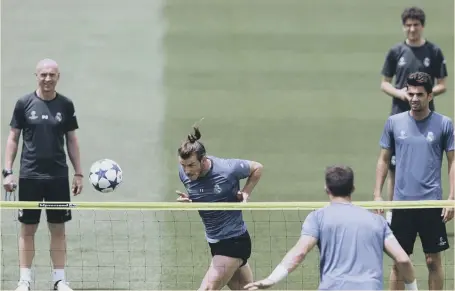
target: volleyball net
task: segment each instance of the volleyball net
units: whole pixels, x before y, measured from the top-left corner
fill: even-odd
[[[252,268],[255,280],[269,275],[285,254],[298,240],[303,222],[310,211],[326,206],[328,202],[252,202],[243,204],[239,203],[173,203],[85,202],[60,203],[1,201],[2,284],[1,290],[14,290],[19,277],[18,256],[18,240],[20,225],[17,221],[18,211],[22,209],[68,209],[72,211],[73,220],[67,224],[67,259],[66,276],[73,289],[84,290],[194,290],[198,288],[211,260],[210,251],[206,242],[202,223],[197,210],[233,210],[242,209],[253,244],[253,251],[249,262]],[[52,266],[49,254],[49,244],[50,236],[45,223],[41,223],[35,238],[35,256],[33,268],[34,272],[32,290],[48,290],[51,286],[51,274]],[[288,290],[317,289],[319,281],[319,252],[315,249],[308,256],[300,267],[285,280],[273,289]],[[455,207],[452,201],[398,202],[368,202],[353,202],[368,209],[426,208]],[[454,290],[454,254],[453,223],[449,223],[447,227],[451,248],[442,254],[445,277],[444,289]],[[425,289],[427,285],[428,272],[419,239],[417,240],[412,260],[416,268],[419,283]],[[393,262],[387,257],[384,264],[386,280]],[[41,214],[41,222],[46,222],[45,214]]]

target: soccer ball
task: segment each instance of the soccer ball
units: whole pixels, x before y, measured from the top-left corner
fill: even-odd
[[[102,159],[93,163],[90,169],[90,173],[89,178],[92,185],[97,191],[104,193],[113,192],[122,182],[123,178],[122,171],[119,165],[115,161],[108,159]]]

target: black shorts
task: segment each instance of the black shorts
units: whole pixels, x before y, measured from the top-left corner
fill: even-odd
[[[19,201],[34,201],[63,202],[70,202],[70,187],[68,178],[42,179],[32,179],[20,178],[18,185]],[[40,222],[41,210],[39,209],[20,209],[18,216],[19,221],[25,224],[36,224]],[[52,223],[63,223],[68,221],[72,218],[70,210],[64,210],[46,209],[47,222]]]
[[[233,238],[222,240],[216,243],[209,243],[210,248],[212,256],[219,255],[234,258],[238,258],[243,260],[241,267],[245,265],[250,257],[252,248],[251,239],[247,230],[246,232],[239,236]]]
[[[428,209],[394,209],[392,212],[391,228],[398,241],[407,254],[412,254],[417,234],[419,234],[424,253],[438,253],[449,249],[449,244],[445,224],[442,220],[442,208],[430,208]]]

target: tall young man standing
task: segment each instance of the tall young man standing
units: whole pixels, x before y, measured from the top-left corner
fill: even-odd
[[[432,89],[432,94],[433,98],[445,92],[446,88],[445,80],[448,75],[445,59],[441,49],[435,44],[429,41],[423,37],[424,28],[426,23],[426,16],[423,10],[417,7],[411,7],[406,9],[402,12],[401,19],[406,40],[395,45],[388,51],[382,70],[382,75],[381,90],[393,98],[392,105],[391,115],[401,113],[410,110],[410,102],[411,98],[406,90],[406,80],[409,74],[420,71],[429,74],[435,85]],[[395,153],[393,148],[392,151],[387,191],[389,200],[392,200],[395,181]],[[429,105],[430,110],[435,111],[434,101],[432,99]],[[395,79],[394,85],[391,84],[394,77]]]
[[[429,74],[422,72],[417,72],[409,75],[406,82],[407,86],[407,93],[410,97],[410,106],[412,110],[390,116],[386,122],[380,143],[381,149],[376,171],[376,183],[374,193],[375,200],[380,200],[382,189],[388,169],[393,149],[396,154],[396,182],[394,190],[393,201],[414,201],[437,200],[443,199],[441,174],[444,151],[448,162],[450,183],[448,199],[454,200],[455,192],[454,129],[452,120],[448,117],[430,110],[429,104],[432,99],[433,83]],[[391,228],[399,243],[408,254],[412,254],[417,235],[419,234],[425,256],[429,274],[428,286],[430,290],[443,290],[444,274],[441,259],[441,253],[449,248],[449,244],[445,223],[451,220],[454,215],[454,208],[429,208],[427,209],[393,209],[391,220]],[[395,264],[391,271],[390,282],[390,290],[400,290],[404,289],[403,276]]]

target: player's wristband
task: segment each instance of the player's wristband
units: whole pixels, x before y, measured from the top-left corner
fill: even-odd
[[[288,272],[287,268],[286,268],[280,264],[275,268],[275,269],[269,276],[267,279],[268,279],[275,283],[275,284],[282,280],[288,276]]]
[[[405,282],[405,290],[418,290],[417,285],[416,278],[412,283],[406,284]]]
[[[78,173],[74,174],[74,176],[80,177],[83,178],[84,177],[83,174],[76,174]]]
[[[2,172],[3,177],[6,178],[8,176],[13,174],[13,171],[10,169],[3,169]]]

